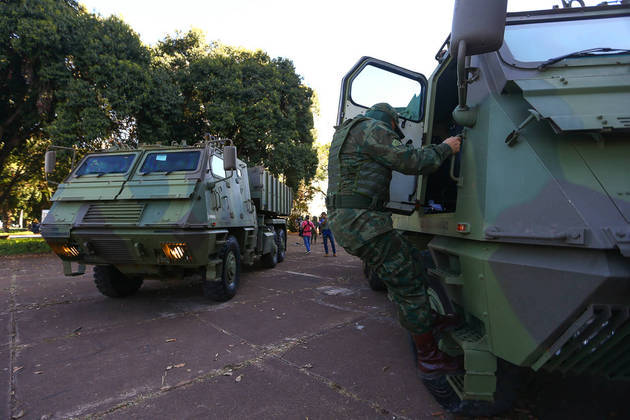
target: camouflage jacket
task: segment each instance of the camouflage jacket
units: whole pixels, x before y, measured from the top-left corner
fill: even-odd
[[[431,145],[418,149],[402,144],[399,137],[382,122],[367,117],[358,117],[346,122],[336,130],[330,149],[328,167],[329,176],[328,195],[339,194],[357,194],[385,201],[389,200],[389,186],[393,170],[410,175],[416,175],[434,172],[452,152],[448,144]],[[330,226],[338,242],[346,248],[357,249],[370,239],[393,229],[390,213],[385,211],[375,211],[364,209],[345,209],[328,209]]]

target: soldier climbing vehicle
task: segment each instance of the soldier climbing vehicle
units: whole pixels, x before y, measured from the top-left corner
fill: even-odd
[[[292,193],[288,187],[260,167],[249,168],[236,157],[236,148],[228,139],[213,139],[191,147],[175,145],[170,147],[154,146],[89,153],[76,166],[60,185],[52,198],[53,204],[42,224],[41,234],[62,261],[65,275],[82,275],[86,264],[94,265],[94,281],[102,294],[112,297],[122,297],[135,293],[146,279],[180,278],[197,275],[201,277],[204,295],[218,301],[227,301],[235,295],[239,284],[241,262],[250,265],[259,260],[265,267],[273,267],[284,259],[286,248],[286,218],[291,211]],[[46,153],[46,173],[53,172],[56,148]],[[72,271],[72,263],[78,263],[78,271]]]
[[[569,0],[563,8],[506,14],[506,0],[456,0],[451,34],[436,56],[438,66],[428,80],[422,75],[373,58],[363,57],[343,79],[337,124],[364,112],[375,102],[387,102],[398,109],[408,146],[417,147],[439,142],[448,135],[462,134],[462,150],[434,174],[417,177],[393,173],[389,205],[395,228],[401,230],[414,245],[425,251],[430,300],[435,311],[461,314],[464,326],[443,335],[439,347],[450,354],[464,356],[465,373],[422,379],[441,405],[452,411],[472,415],[490,415],[507,408],[514,397],[512,375],[515,366],[567,374],[601,375],[612,380],[630,380],[630,170],[630,1],[571,9]],[[365,268],[371,284],[377,285],[369,267]]]

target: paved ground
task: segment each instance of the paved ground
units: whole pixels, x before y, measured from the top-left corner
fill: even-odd
[[[306,256],[297,236],[290,236],[287,260],[271,270],[253,269],[243,271],[240,291],[232,301],[220,304],[203,299],[199,284],[147,282],[135,297],[119,300],[100,296],[89,275],[71,278],[63,277],[60,262],[53,256],[0,258],[0,383],[5,384],[0,395],[0,419],[18,418],[39,419],[77,417],[137,418],[150,419],[197,418],[285,418],[297,419],[366,418],[449,418],[416,379],[406,333],[396,323],[394,311],[384,294],[372,292],[365,285],[358,260],[340,251],[338,258],[324,258],[321,244],[315,244],[313,254]],[[630,412],[623,406],[630,389],[625,385],[540,376],[525,379],[522,397],[508,418],[630,418]]]

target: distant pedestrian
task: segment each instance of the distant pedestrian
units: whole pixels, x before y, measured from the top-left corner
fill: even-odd
[[[322,234],[325,253],[326,258],[328,255],[328,239],[330,240],[333,256],[336,257],[336,251],[334,237],[330,229],[328,222],[327,214],[326,212],[322,212],[320,217],[319,224],[320,233]]]
[[[297,230],[300,237],[304,237],[303,236],[302,226],[303,218],[300,214],[296,219],[295,221]],[[302,245],[302,242],[296,242],[296,245]]]
[[[30,226],[30,229],[32,233],[36,234],[40,232],[40,224],[37,219],[34,219]]]
[[[310,254],[311,249],[310,245],[310,241],[312,232],[315,228],[313,224],[309,219],[309,215],[306,215],[304,220],[301,225],[303,241],[306,248],[306,254]]]
[[[315,244],[317,242],[318,234],[318,230],[319,224],[317,216],[313,216],[312,218],[312,222],[314,226],[314,228],[312,231],[311,244]]]

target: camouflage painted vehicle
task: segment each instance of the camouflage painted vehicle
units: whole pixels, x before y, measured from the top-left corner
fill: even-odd
[[[66,276],[84,274],[86,264],[94,265],[94,279],[97,287],[105,296],[121,297],[136,293],[144,279],[180,278],[197,275],[201,276],[204,294],[214,300],[225,301],[233,297],[238,289],[241,263],[250,265],[259,259],[265,267],[273,267],[284,259],[286,248],[286,218],[291,209],[292,191],[260,167],[249,168],[236,157],[236,149],[229,140],[214,140],[191,147],[181,146],[164,147],[150,146],[133,149],[91,153],[84,157],[60,185],[52,198],[53,204],[41,227],[42,236],[62,260]],[[54,166],[54,150],[47,153],[46,171],[50,172]],[[78,271],[73,272],[71,266],[74,261],[80,265]]]
[[[398,108],[409,147],[421,147],[459,133],[464,137],[462,150],[433,175],[417,177],[393,174],[388,207],[394,214],[394,223],[419,249],[426,249],[431,301],[436,311],[462,314],[466,326],[443,336],[440,345],[446,352],[465,356],[465,374],[424,381],[445,408],[469,414],[492,414],[510,405],[512,381],[508,373],[513,366],[572,374],[602,375],[611,379],[630,380],[630,3],[512,13],[506,15],[505,0],[456,0],[452,34],[437,54],[438,66],[428,80],[421,74],[364,56],[343,79],[338,124],[363,112],[375,102],[387,102]]]

